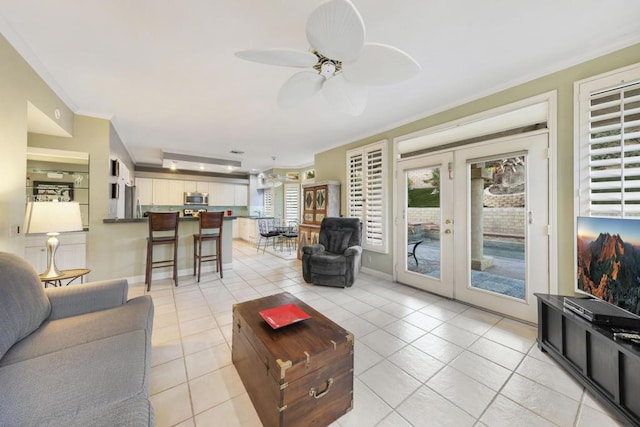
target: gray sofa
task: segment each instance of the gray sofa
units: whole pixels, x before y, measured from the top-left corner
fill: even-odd
[[[126,280],[112,280],[65,287],[44,289],[35,271],[26,261],[12,254],[0,253],[0,426],[154,426],[153,411],[149,398],[153,304],[149,295],[127,301],[128,287]]]

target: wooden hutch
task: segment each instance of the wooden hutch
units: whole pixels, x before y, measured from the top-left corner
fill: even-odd
[[[318,243],[318,239],[321,221],[326,217],[340,217],[340,181],[323,181],[302,185],[303,193],[303,209],[302,222],[299,226],[298,258],[302,259],[301,246]]]

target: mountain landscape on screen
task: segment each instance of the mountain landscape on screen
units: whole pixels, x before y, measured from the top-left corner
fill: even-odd
[[[581,230],[579,225],[577,240],[577,271],[578,289],[618,306],[635,314],[640,314],[640,251],[638,247],[624,241],[620,234],[611,234],[606,231],[602,231],[597,234],[593,234],[585,229]],[[633,220],[634,225],[640,223]],[[591,221],[595,218],[587,218]]]

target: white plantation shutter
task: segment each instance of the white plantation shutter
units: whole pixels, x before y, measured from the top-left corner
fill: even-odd
[[[347,216],[352,217],[363,218],[363,202],[364,198],[363,187],[363,155],[361,151],[347,156]]]
[[[270,189],[265,189],[263,194],[264,196],[263,204],[264,216],[274,216],[273,201],[273,197],[274,189],[272,188],[268,188]]]
[[[387,166],[386,143],[383,141],[356,149],[347,152],[347,196],[348,216],[360,218],[363,226],[363,249],[387,253],[388,247],[386,212],[384,202],[387,182],[386,175]]]
[[[298,221],[300,216],[300,184],[284,184],[284,219],[287,223],[290,221]]]
[[[580,86],[579,98],[580,130],[580,214],[595,216],[619,216],[623,217],[640,216],[640,69],[635,70],[635,79],[623,81],[619,77],[608,77],[591,81]]]
[[[383,203],[384,189],[383,148],[381,147],[366,152],[366,165],[365,186],[366,190],[365,205],[365,213],[363,229],[367,244],[378,247],[382,247],[384,243],[383,215],[384,211]]]

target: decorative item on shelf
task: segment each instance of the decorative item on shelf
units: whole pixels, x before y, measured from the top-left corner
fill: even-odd
[[[56,266],[55,259],[55,254],[59,245],[59,241],[57,237],[61,232],[80,231],[83,229],[79,203],[75,202],[29,202],[27,205],[23,229],[26,234],[46,233],[49,237],[46,243],[48,257],[47,270],[40,276],[43,278],[52,278],[59,277],[61,273]]]
[[[33,200],[43,202],[57,201],[66,202],[72,201],[74,198],[74,187],[73,183],[61,182],[39,181],[34,181],[33,194]]]

